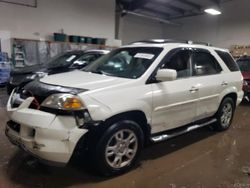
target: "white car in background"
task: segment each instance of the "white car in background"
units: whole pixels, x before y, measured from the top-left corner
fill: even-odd
[[[11,142],[19,146],[41,160],[63,164],[67,164],[75,152],[80,148],[84,149],[84,155],[88,155],[91,163],[99,173],[106,175],[112,175],[122,173],[134,166],[143,147],[147,141],[156,142],[166,140],[204,126],[211,125],[219,131],[228,129],[232,121],[236,106],[243,100],[243,79],[238,67],[227,50],[184,41],[154,40],[133,43],[115,50],[81,70],[49,76],[38,81],[29,83],[22,91],[12,93],[8,102],[7,109],[10,119],[6,127],[6,134]]]

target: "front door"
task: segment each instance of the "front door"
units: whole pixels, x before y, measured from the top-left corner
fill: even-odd
[[[174,49],[174,51],[167,54],[166,58],[164,58],[164,62],[160,68],[162,69],[166,68],[169,69],[173,69],[177,71],[177,80],[173,81],[168,81],[164,82],[154,83],[152,87],[153,89],[153,101],[152,124],[152,133],[155,133],[179,127],[186,124],[191,123],[194,119],[196,115],[197,105],[199,95],[198,90],[197,80],[191,77],[192,73],[191,58],[192,51],[188,49]]]

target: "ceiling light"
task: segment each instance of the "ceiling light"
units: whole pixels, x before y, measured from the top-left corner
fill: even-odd
[[[220,15],[221,13],[222,12],[213,8],[208,8],[210,9],[205,9],[204,11],[209,14],[214,15]]]

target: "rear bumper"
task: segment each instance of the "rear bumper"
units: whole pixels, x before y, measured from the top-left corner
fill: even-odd
[[[9,116],[11,120],[6,126],[6,135],[12,143],[18,146],[29,153],[47,163],[58,164],[62,165],[68,163],[70,159],[74,152],[75,147],[82,136],[89,131],[85,129],[79,129],[76,124],[74,117],[70,116],[57,116],[53,114],[32,109],[28,108],[32,100],[32,98],[27,99],[17,108],[12,109],[10,104],[12,96],[11,96],[7,106],[7,111]],[[12,127],[10,122],[15,123],[19,126],[18,130]]]
[[[242,101],[244,97],[244,91],[241,90],[241,91],[237,93],[237,105],[239,105]]]
[[[248,90],[244,90],[244,96],[250,96],[250,89]]]

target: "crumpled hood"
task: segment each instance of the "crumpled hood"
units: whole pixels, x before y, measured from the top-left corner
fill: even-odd
[[[41,82],[53,85],[57,85],[74,88],[88,89],[89,90],[99,89],[120,84],[129,82],[132,79],[129,79],[114,77],[85,72],[77,70],[75,71],[48,76],[40,80]]]

